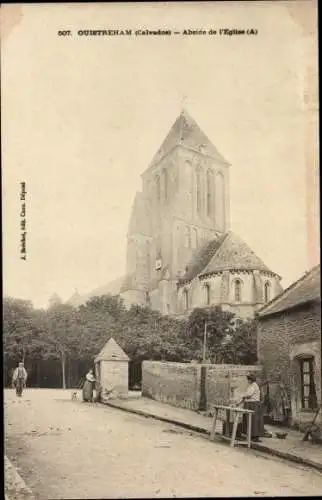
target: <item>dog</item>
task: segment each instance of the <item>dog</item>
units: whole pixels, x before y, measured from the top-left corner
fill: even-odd
[[[314,425],[307,426],[303,440],[308,441],[309,441],[313,444],[320,444],[321,442],[321,429],[319,425],[313,424]]]

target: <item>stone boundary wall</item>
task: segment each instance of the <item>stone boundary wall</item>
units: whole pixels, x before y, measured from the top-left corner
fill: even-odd
[[[245,391],[247,386],[246,374],[251,373],[257,373],[260,381],[262,370],[261,366],[227,365],[221,365],[186,363],[165,362],[153,361],[144,361],[142,367],[142,395],[175,406],[195,410],[199,409],[202,396],[202,392],[206,397],[206,406],[209,410],[214,404],[227,404],[233,400],[237,402]],[[205,373],[204,384],[201,376],[201,366],[205,367]]]
[[[199,387],[200,385],[199,378],[200,380],[199,365],[180,363],[169,363],[149,361],[144,361],[142,365],[142,395],[163,402],[168,403],[174,406],[192,409],[197,409],[199,404],[200,392]]]
[[[247,388],[247,374],[252,373],[256,375],[259,383],[261,379],[262,368],[260,366],[230,365],[218,365],[206,365],[206,387],[207,407],[210,409],[212,405],[219,404],[227,404],[233,401],[238,402],[244,394]]]

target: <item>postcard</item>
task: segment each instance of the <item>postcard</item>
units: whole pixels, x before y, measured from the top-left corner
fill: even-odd
[[[322,464],[317,447],[307,447],[306,439],[321,442],[321,379],[319,190],[317,1],[311,0],[290,1],[9,4],[1,5],[1,87],[4,332],[5,473],[7,498],[67,499],[302,495],[320,493]],[[314,469],[297,471],[295,461]],[[291,460],[288,464],[274,459],[274,453]],[[272,453],[268,461],[253,450]]]

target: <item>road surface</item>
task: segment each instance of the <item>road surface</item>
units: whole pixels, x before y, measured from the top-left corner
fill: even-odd
[[[243,448],[233,449],[222,443],[214,443],[196,434],[171,425],[124,412],[102,405],[83,403],[79,400],[71,400],[71,391],[37,389],[27,389],[20,400],[12,390],[5,390],[5,409],[6,453],[38,500],[53,499],[133,498],[235,496],[319,495],[322,491],[322,474],[269,457],[265,458]]]

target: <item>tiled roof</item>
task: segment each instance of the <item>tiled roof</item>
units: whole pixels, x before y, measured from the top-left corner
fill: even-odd
[[[227,235],[226,234],[216,239],[214,239],[207,243],[199,249],[187,267],[185,274],[179,279],[179,283],[190,281],[200,274],[218,249]]]
[[[216,239],[212,240],[201,248],[195,255],[187,267],[185,274],[179,281],[180,284],[193,279],[197,276],[201,276],[227,270],[256,270],[272,272],[241,238],[234,233],[229,232],[224,235]]]
[[[190,147],[198,150],[201,146],[203,151],[219,161],[228,165],[228,163],[218,151],[201,129],[199,127],[193,118],[184,110],[179,116],[171,128],[170,131],[153,159],[152,163],[156,162],[167,152],[171,150],[174,146],[178,145]]]
[[[95,361],[95,363],[99,361],[127,361],[130,359],[129,358],[123,350],[112,337],[109,340],[102,349],[96,357],[94,361]]]
[[[264,263],[251,249],[239,236],[232,232],[229,232],[223,240],[220,246],[201,274],[208,274],[219,271],[236,269],[241,270],[259,270],[268,272],[272,272]]]
[[[258,313],[260,317],[267,316],[299,306],[306,303],[321,300],[320,279],[320,265],[317,265],[295,282],[282,293],[276,297],[269,303],[260,309]]]

